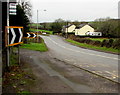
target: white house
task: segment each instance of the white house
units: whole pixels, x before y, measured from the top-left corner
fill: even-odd
[[[75,33],[75,30],[76,26],[74,25],[70,25],[66,26],[63,26],[62,32],[67,33]]]
[[[90,25],[86,24],[81,24],[80,26],[76,28],[75,33],[75,35],[84,36],[85,36],[87,32],[94,32],[94,27],[93,29]]]
[[[84,36],[102,36],[102,33],[100,32],[95,32],[94,28],[88,24],[81,24],[80,26],[75,29],[75,35]]]

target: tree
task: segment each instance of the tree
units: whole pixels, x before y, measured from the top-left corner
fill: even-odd
[[[80,24],[80,22],[76,20],[77,21],[75,21],[71,23],[78,27]]]
[[[23,1],[19,2],[19,3],[17,7],[17,21],[18,25],[22,25],[24,28],[24,29],[26,32],[29,31],[28,23],[29,25],[31,17],[32,16],[31,13],[31,7],[32,7],[29,2]]]
[[[51,29],[52,29],[54,33],[61,33],[61,31],[64,24],[65,26],[65,21],[62,19],[56,19],[58,20],[54,20],[56,21],[51,24]]]
[[[118,33],[119,35],[118,30],[119,32],[119,26],[120,20],[116,19],[111,19],[108,17],[106,18],[102,18],[98,19],[93,22],[91,22],[91,24],[95,29],[97,31],[102,32],[103,36],[108,37],[119,37]]]

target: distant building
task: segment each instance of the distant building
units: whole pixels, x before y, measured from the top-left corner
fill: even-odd
[[[62,32],[65,33],[75,33],[75,30],[76,26],[71,24],[70,24],[66,26],[63,26]]]
[[[102,36],[102,33],[100,32],[95,32],[94,28],[90,25],[88,24],[82,24],[78,27],[76,27],[75,31],[75,35],[84,36]]]

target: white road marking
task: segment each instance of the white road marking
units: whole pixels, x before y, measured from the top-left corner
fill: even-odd
[[[104,55],[99,55],[91,53],[83,52],[75,50],[69,48],[65,48],[67,47],[61,45],[54,41],[50,38],[48,36],[48,40],[49,39],[55,44],[59,46],[68,50],[81,53],[89,55],[97,56],[110,59],[119,60],[120,60],[120,59],[111,57],[103,56]]]
[[[118,76],[108,71],[105,71],[105,72],[110,74],[114,77],[118,77]]]
[[[70,61],[72,60],[67,59],[64,60],[72,62]]]

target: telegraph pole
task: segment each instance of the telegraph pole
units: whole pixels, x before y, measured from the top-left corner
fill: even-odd
[[[9,0],[7,0],[7,58],[6,63],[7,61],[6,66],[7,70],[9,70],[10,62],[10,56],[9,58],[10,52],[10,47],[8,45],[10,44],[9,41],[10,43],[9,38],[9,31],[10,33],[9,28],[10,27],[9,23],[10,25],[9,20],[9,15],[16,15],[16,4],[14,3],[10,3]]]
[[[37,11],[37,43],[38,41],[38,9]]]
[[[9,45],[9,0],[7,0],[7,28],[8,26],[7,31],[8,43]],[[7,47],[7,69],[9,66],[10,61],[9,56],[9,47]]]

